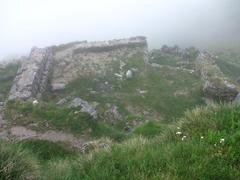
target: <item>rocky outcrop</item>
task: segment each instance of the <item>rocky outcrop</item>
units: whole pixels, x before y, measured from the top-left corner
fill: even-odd
[[[214,58],[210,53],[206,52],[201,52],[197,58],[195,63],[196,65],[196,70],[199,74],[204,84],[203,89],[204,92],[207,97],[216,98],[220,100],[230,101],[234,100],[238,93],[238,89],[236,85],[227,78],[224,75],[216,64]]]
[[[52,55],[50,50],[46,48],[44,49],[37,48],[33,48],[31,51],[28,61],[25,62],[18,71],[17,75],[15,79],[12,87],[10,91],[9,100],[19,99],[23,100],[27,100],[30,98],[36,98],[42,94],[46,89],[48,85],[49,79],[51,74],[52,66]]]

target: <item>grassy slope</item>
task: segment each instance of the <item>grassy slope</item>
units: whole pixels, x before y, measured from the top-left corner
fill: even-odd
[[[197,108],[187,112],[183,118],[177,123],[168,128],[164,128],[161,133],[154,137],[150,136],[152,138],[135,137],[120,144],[114,144],[110,147],[99,149],[89,154],[81,155],[77,155],[76,152],[66,149],[66,147],[42,142],[35,142],[40,148],[34,147],[34,142],[27,143],[23,142],[24,146],[20,147],[25,151],[34,152],[34,154],[27,154],[33,157],[29,159],[25,159],[26,154],[21,155],[17,153],[13,156],[22,160],[23,157],[25,161],[30,163],[23,173],[31,172],[33,175],[38,174],[39,179],[107,179],[197,179],[239,179],[240,155],[239,151],[240,143],[240,123],[239,119],[240,113],[240,106],[222,105],[218,106]],[[38,170],[30,168],[33,164],[38,164]],[[4,145],[5,149],[7,148],[11,149],[13,145],[9,146]],[[44,164],[39,163],[43,158],[46,160]],[[53,152],[50,157],[48,152],[50,149]],[[7,161],[3,159],[0,166]],[[62,151],[67,156],[61,156]],[[182,141],[183,135],[187,137]],[[146,128],[153,125],[150,123]],[[21,169],[19,165],[16,170]],[[181,135],[175,133],[179,131]],[[60,149],[60,153],[55,150]],[[0,153],[0,159],[3,157]]]
[[[240,77],[240,55],[236,53],[221,53],[216,61],[217,65],[220,67],[221,71],[233,80],[235,80]]]

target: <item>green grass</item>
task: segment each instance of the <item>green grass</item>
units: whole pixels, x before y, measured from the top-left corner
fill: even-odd
[[[239,62],[235,62],[234,59],[232,59],[228,57],[224,56],[220,56],[218,60],[216,60],[217,65],[220,67],[221,71],[225,74],[230,78],[234,80],[235,80],[240,77],[240,59]]]
[[[39,161],[43,162],[55,159],[61,159],[70,158],[75,156],[79,153],[76,150],[70,147],[66,144],[58,142],[58,143],[51,142],[46,140],[37,140],[32,139],[28,140],[24,140],[19,142],[19,146],[20,144],[22,148],[26,149],[30,152],[36,156]]]
[[[152,56],[150,56],[154,58],[150,59],[151,64],[152,63],[156,63],[162,65],[167,65],[175,67],[177,66],[177,62],[180,61],[180,57],[176,56],[176,55],[164,53],[159,51],[160,50],[155,50],[152,52]]]
[[[60,167],[54,163],[49,165],[49,170],[45,175],[46,179],[52,179],[53,175],[56,179],[61,177],[51,172],[55,171],[59,172],[59,167],[64,173],[64,179],[114,179],[231,179],[235,180],[240,178],[239,167],[240,163],[239,142],[240,120],[239,122],[240,107],[225,105],[217,107],[199,108],[187,113],[180,123],[173,127],[164,131],[163,134],[152,139],[148,139],[140,137],[128,140],[123,143],[114,145],[109,149],[105,149],[95,152],[89,157],[85,157],[77,162],[66,161],[62,162],[65,165]],[[183,135],[177,135],[176,131],[181,131]],[[224,138],[224,142],[220,143],[220,138]],[[181,140],[184,134],[187,139]],[[76,169],[82,169],[76,172]],[[180,129],[176,129],[178,125]],[[204,138],[200,139],[202,135]]]
[[[110,103],[118,106],[121,114],[127,119],[132,116],[135,116],[139,118],[145,117],[141,115],[144,111],[151,111],[151,113],[155,118],[164,119],[167,121],[172,121],[173,119],[181,117],[186,109],[192,108],[197,105],[203,104],[202,95],[203,97],[200,78],[192,74],[178,70],[174,70],[167,68],[154,68],[144,64],[141,54],[138,54],[133,56],[126,62],[127,64],[124,70],[131,68],[137,69],[132,79],[122,81],[115,77],[114,73],[118,72],[119,65],[117,61],[104,77],[84,76],[69,83],[64,91],[52,94],[50,93],[45,96],[45,100],[55,102],[64,97],[76,97],[78,96],[88,101],[96,101],[100,103],[100,112],[104,113],[106,103]],[[106,80],[112,88],[101,88]],[[130,112],[127,107],[131,107],[140,111],[137,113]],[[147,93],[143,95],[138,94],[138,90],[147,90]],[[175,95],[177,91],[182,91],[186,92],[185,95]],[[90,89],[96,92],[95,94],[90,93]],[[104,114],[102,114],[103,118]]]
[[[133,133],[133,134],[140,135],[144,136],[145,137],[151,138],[161,134],[165,129],[168,126],[166,125],[161,123],[153,120],[152,120],[145,122],[141,124],[134,128]]]
[[[77,136],[82,134],[86,134],[93,137],[109,137],[113,139],[118,141],[123,140],[125,136],[123,132],[106,123],[105,123],[100,120],[93,119],[90,115],[86,113],[80,112],[80,109],[76,108],[60,107],[50,103],[44,103],[42,102],[35,106],[30,102],[23,102],[18,101],[14,102],[8,102],[7,106],[4,113],[6,119],[11,123],[22,125],[28,125],[32,123],[37,123],[37,125],[34,129],[38,131],[46,131],[46,129],[54,129],[61,130],[75,134]],[[88,132],[90,129],[90,133]]]
[[[19,145],[15,144],[11,144],[6,142],[0,141],[0,180],[13,180],[11,179],[18,180],[35,179],[38,173],[38,166],[37,161],[31,153]]]
[[[170,179],[213,179],[236,180],[240,178],[240,153],[239,149],[240,145],[240,106],[228,105],[214,105],[216,106],[198,107],[191,111],[187,111],[180,121],[170,126],[163,126],[151,121],[137,127],[139,134],[143,134],[146,138],[140,136],[132,138],[121,143],[111,145],[110,147],[95,150],[87,154],[71,157],[71,151],[67,150],[61,146],[61,147],[44,142],[29,142],[22,147],[35,153],[39,160],[46,159],[46,163],[40,165],[40,171],[33,171],[38,179],[72,179],[70,180],[79,179],[104,179],[108,180],[121,179]],[[0,144],[6,152],[15,152],[13,150],[16,145],[10,145],[6,146],[2,141]],[[48,150],[53,151],[54,158],[48,156]],[[14,159],[17,154],[13,153],[7,161]],[[31,161],[28,162],[26,158],[21,158],[24,159],[28,166]],[[4,160],[0,160],[0,167],[5,162]],[[63,152],[67,154],[61,158]],[[2,152],[0,157],[5,157]],[[32,153],[27,154],[34,157]],[[182,139],[185,135],[187,137]],[[176,133],[181,132],[182,134]]]
[[[7,65],[4,69],[0,69],[0,94],[4,95],[1,97],[0,95],[0,101],[3,101],[7,96],[9,92],[11,87],[16,74],[18,69],[19,65],[18,63],[11,63]]]

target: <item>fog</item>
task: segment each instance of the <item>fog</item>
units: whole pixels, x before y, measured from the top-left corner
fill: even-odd
[[[0,59],[11,55],[28,53],[32,46],[42,47],[74,41],[83,40],[93,41],[127,37],[140,35],[147,36],[150,48],[154,48],[159,47],[164,44],[178,44],[181,46],[186,46],[193,45],[198,47],[223,46],[238,45],[240,38],[240,0],[20,0],[0,0]]]

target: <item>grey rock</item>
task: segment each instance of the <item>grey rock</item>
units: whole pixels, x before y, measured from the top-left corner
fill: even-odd
[[[0,102],[0,106],[4,106],[4,102]]]
[[[239,104],[240,106],[240,93],[238,93],[238,94],[234,100],[234,102],[235,104]]]
[[[82,98],[76,97],[78,98],[73,99],[69,107],[74,108],[80,107],[82,112],[85,112],[89,114],[95,119],[97,118],[98,114],[96,108],[98,104],[99,103],[95,102],[90,103],[86,101],[81,99]]]
[[[30,99],[31,98],[35,98],[43,93],[46,89],[48,85],[48,80],[50,77],[52,66],[52,55],[49,49],[32,48],[30,55],[28,62],[27,60],[18,71],[12,87],[10,91],[9,100],[19,99],[24,100]]]
[[[65,98],[61,99],[55,104],[61,106],[65,104],[67,101],[67,99]]]
[[[118,107],[114,105],[108,103],[106,104],[108,109],[107,110],[105,113],[105,117],[108,121],[121,120],[122,118],[122,117],[118,110]]]
[[[127,70],[126,75],[127,80],[128,79],[132,79],[133,78],[133,74],[132,70]]]
[[[52,83],[51,87],[52,85],[52,91],[56,91],[63,90],[65,89],[66,85],[65,83]]]
[[[195,64],[196,70],[200,76],[204,84],[203,89],[203,91],[206,97],[214,99],[215,98],[217,98],[226,101],[233,101],[237,95],[238,94],[238,90],[236,85],[234,84],[227,78],[225,76],[220,69],[216,64],[214,59],[213,58],[214,56],[209,53],[205,51],[200,53],[196,60]]]

